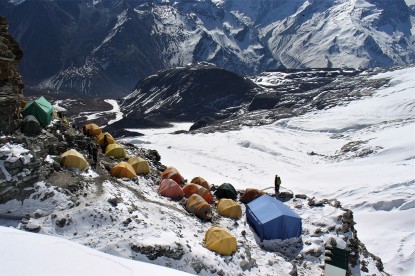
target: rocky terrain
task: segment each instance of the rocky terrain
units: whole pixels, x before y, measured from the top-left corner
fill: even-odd
[[[379,68],[364,70],[338,69],[284,69],[268,71],[247,79],[225,70],[206,64],[195,64],[159,72],[141,81],[132,93],[119,101],[121,110],[124,114],[124,118],[109,127],[111,131],[129,128],[161,127],[170,122],[191,122],[195,124],[189,129],[194,132],[202,132],[227,131],[237,129],[244,125],[250,126],[268,124],[280,119],[296,116],[317,110],[328,109],[364,97],[368,97],[377,89],[387,84],[388,80],[370,79],[371,76],[383,71],[392,70]],[[211,82],[209,78],[217,80]],[[205,73],[210,72],[210,77]]]
[[[15,123],[20,111],[19,108],[23,98],[23,82],[17,67],[20,60],[22,59],[23,53],[15,39],[8,32],[9,23],[5,17],[0,16],[0,133],[9,133],[18,127]]]
[[[147,78],[140,82],[132,93],[124,98],[120,105],[121,109],[125,115],[124,120],[134,122],[144,119],[151,119],[159,121],[194,121],[204,116],[214,117],[215,119],[226,118],[237,112],[244,106],[248,105],[256,94],[263,92],[263,89],[250,80],[231,72],[217,67],[211,64],[201,63],[186,66],[159,72]]]
[[[39,137],[27,137],[17,132],[10,136],[2,137],[8,141],[0,147],[0,169],[4,176],[0,184],[0,219],[4,225],[10,225],[26,231],[60,236],[110,254],[161,265],[192,273],[224,275],[269,273],[283,275],[313,275],[322,273],[326,256],[325,250],[335,245],[349,250],[349,273],[366,275],[384,273],[382,262],[379,258],[369,253],[360,241],[354,228],[353,212],[342,207],[340,202],[334,199],[319,200],[288,191],[281,193],[280,199],[303,218],[303,232],[301,238],[282,241],[260,241],[246,222],[245,217],[235,220],[219,216],[212,204],[213,218],[211,222],[204,222],[187,212],[180,202],[161,197],[157,192],[161,172],[165,167],[159,162],[160,157],[156,151],[141,149],[129,144],[123,144],[129,155],[138,155],[147,159],[151,167],[151,173],[132,180],[114,178],[107,172],[117,161],[100,154],[97,166],[85,171],[69,170],[60,166],[58,153],[73,147],[88,157],[87,145],[90,139],[71,127],[54,120],[52,125],[43,130]],[[202,247],[204,232],[213,225],[224,227],[237,237],[238,251],[233,256],[223,257]],[[217,186],[213,184],[212,191]]]
[[[192,130],[205,133],[219,131],[226,131],[238,129],[242,126],[252,126],[268,124],[272,123],[280,119],[293,117],[318,110],[329,109],[336,106],[345,105],[349,102],[372,95],[376,89],[388,84],[388,79],[371,79],[370,76],[393,69],[378,68],[360,71],[356,70],[296,70],[292,72],[284,70],[271,72],[264,72],[257,76],[252,78],[255,83],[265,88],[266,92],[256,95],[248,106],[236,113],[226,119],[211,122],[201,125],[203,128],[193,128]]]

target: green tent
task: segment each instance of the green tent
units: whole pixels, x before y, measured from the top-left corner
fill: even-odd
[[[233,186],[229,183],[223,183],[223,184],[219,186],[217,190],[215,191],[215,195],[218,199],[225,198],[236,200],[237,196],[237,192]]]
[[[22,113],[23,116],[31,115],[35,117],[39,122],[41,125],[45,126],[49,124],[51,122],[52,118],[53,106],[42,96],[37,99],[28,103],[23,110]]]

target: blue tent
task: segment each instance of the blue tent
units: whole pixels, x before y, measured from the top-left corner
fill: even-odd
[[[267,195],[263,195],[247,204],[246,214],[248,223],[254,228],[261,241],[265,240],[280,239],[282,240],[294,237],[298,237],[301,235],[302,227],[302,222],[299,216],[277,199]]]

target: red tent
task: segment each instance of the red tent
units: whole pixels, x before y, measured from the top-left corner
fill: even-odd
[[[174,180],[170,179],[163,179],[160,183],[159,189],[159,193],[160,195],[174,199],[181,199],[184,197],[184,193],[182,189]]]

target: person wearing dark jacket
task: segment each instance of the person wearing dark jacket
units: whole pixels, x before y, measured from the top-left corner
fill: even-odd
[[[279,194],[279,192],[281,184],[281,180],[279,176],[277,175],[275,175],[274,185],[275,191],[275,196],[277,197]]]
[[[107,136],[105,133],[103,140],[102,149],[102,153],[105,154],[106,148],[108,145],[108,141]]]
[[[98,164],[97,165],[98,155],[98,150],[97,146],[93,146],[92,149],[92,155],[94,163],[95,168],[97,168]]]

